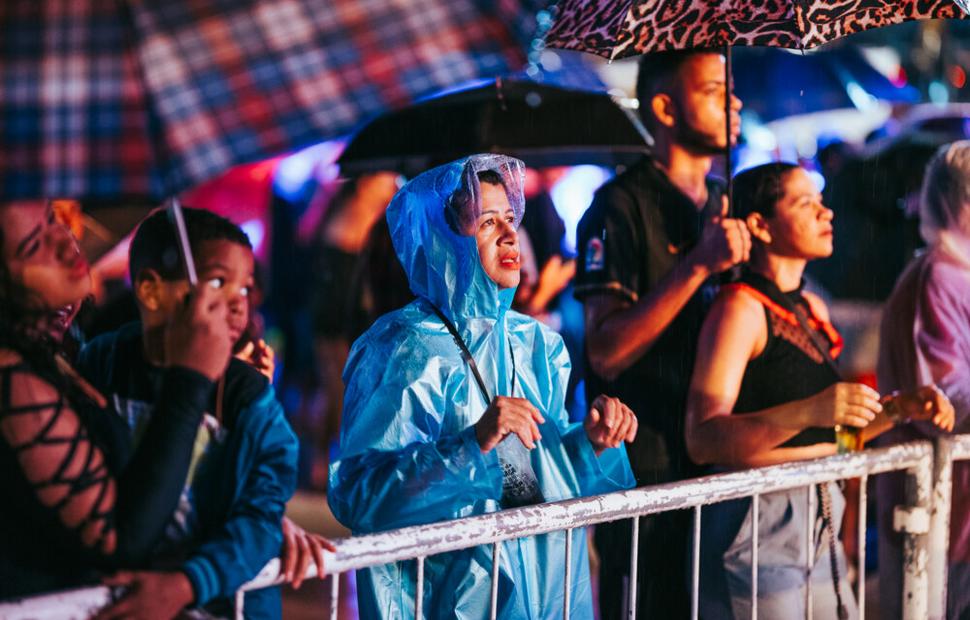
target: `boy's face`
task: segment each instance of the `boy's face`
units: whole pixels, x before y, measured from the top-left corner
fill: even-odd
[[[226,240],[209,240],[195,246],[195,258],[199,282],[221,291],[227,304],[230,333],[233,342],[237,342],[249,322],[249,294],[254,284],[254,258],[251,250],[239,244]],[[173,316],[176,308],[190,288],[187,279],[171,281],[163,281],[157,288],[157,300],[158,312],[167,320]]]

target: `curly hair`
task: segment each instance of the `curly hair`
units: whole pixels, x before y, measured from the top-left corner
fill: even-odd
[[[55,358],[60,346],[51,338],[37,329],[37,325],[49,311],[37,298],[33,292],[15,279],[10,271],[6,261],[0,260],[0,349],[7,349],[18,353],[38,374],[54,384],[57,388],[67,389],[69,384],[58,369]],[[2,256],[6,241],[4,230],[0,227],[0,254]]]
[[[167,280],[177,280],[185,277],[185,271],[175,229],[169,218],[169,211],[165,209],[157,209],[140,224],[131,242],[129,250],[129,269],[131,278],[134,283],[145,269],[151,269]],[[188,207],[183,207],[183,213],[190,244],[194,252],[198,251],[198,245],[206,241],[223,240],[231,242],[252,250],[251,242],[241,228],[229,220],[207,210]]]

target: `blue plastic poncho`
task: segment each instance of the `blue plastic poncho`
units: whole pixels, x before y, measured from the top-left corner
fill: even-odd
[[[428,171],[408,183],[394,198],[387,213],[392,239],[418,300],[379,319],[354,345],[343,375],[346,387],[339,459],[331,467],[328,500],[337,519],[358,534],[500,511],[504,477],[496,449],[482,455],[473,426],[487,409],[485,401],[453,338],[430,304],[434,303],[453,321],[476,361],[490,393],[528,398],[545,417],[540,440],[528,456],[546,502],[630,488],[634,482],[624,448],[608,449],[597,458],[581,424],[568,425],[563,401],[571,364],[560,336],[533,319],[509,309],[515,289],[500,290],[481,267],[475,238],[455,234],[445,219],[445,203],[471,172],[493,167],[503,175],[512,206],[521,218],[521,180],[518,161],[498,156],[476,156]],[[565,533],[559,532],[502,543],[498,612],[500,618],[562,618]],[[427,618],[487,618],[489,613],[491,547],[477,547],[427,558],[424,609]],[[413,618],[416,569],[414,560],[358,571],[359,612],[362,618]],[[573,531],[571,618],[593,617],[585,532]],[[515,393],[510,395],[512,363],[515,359]]]

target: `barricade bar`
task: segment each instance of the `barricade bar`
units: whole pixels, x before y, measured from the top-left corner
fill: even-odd
[[[415,618],[418,619],[423,618],[424,581],[424,556],[418,556],[416,559],[416,575],[415,598]]]
[[[492,565],[490,590],[490,620],[496,620],[498,601],[498,588],[500,568],[501,546],[501,542],[495,542],[492,546]]]
[[[930,465],[934,447],[926,440],[894,446],[749,470],[719,474],[683,481],[594,496],[501,511],[462,519],[404,528],[384,533],[353,537],[334,541],[337,552],[324,551],[327,572],[342,572],[508,540],[674,510],[713,504],[718,502],[804,487],[813,484]],[[242,586],[248,590],[272,585],[278,581],[263,581],[264,570],[260,577]]]
[[[330,620],[338,620],[339,598],[339,585],[341,574],[334,574],[330,576],[331,586]]]
[[[639,533],[640,521],[638,517],[632,518],[631,533],[631,544],[630,565],[628,583],[628,596],[626,608],[627,612],[627,619],[634,620],[637,618],[638,592],[637,586],[639,581],[638,576],[639,552]]]
[[[86,620],[96,614],[99,610],[113,602],[111,591],[107,586],[96,586],[46,594],[23,599],[0,603],[0,618],[7,620],[35,620],[39,618],[57,618],[63,620]]]
[[[674,510],[693,508],[729,500],[807,487],[815,484],[893,471],[920,468],[930,471],[934,452],[931,442],[920,441],[878,449],[723,474],[595,496],[520,508],[334,541],[337,552],[323,551],[328,575],[404,560],[417,559],[417,576],[423,577],[423,558],[465,548]],[[35,618],[37,610],[64,609],[63,618],[87,617],[79,609],[95,610],[110,602],[110,592],[104,586],[57,593],[0,604],[0,616],[7,618]],[[252,580],[239,590],[248,591],[282,583],[279,559],[274,559]],[[954,458],[970,459],[970,435],[953,439]],[[315,566],[310,565],[306,578],[316,577]],[[418,581],[418,595],[423,591],[423,582]]]
[[[565,530],[565,554],[564,592],[563,615],[563,620],[569,620],[570,616],[571,602],[572,556],[572,538],[573,530]]]
[[[693,509],[693,518],[692,565],[691,606],[691,620],[698,620],[699,614],[700,560],[701,530],[701,515],[702,507],[698,506]]]
[[[815,516],[818,508],[816,504],[817,496],[816,486],[811,484],[806,487],[806,513],[807,517],[806,522],[805,543],[806,559],[805,616],[806,620],[812,620],[814,617],[814,600],[812,590],[812,575],[814,567],[815,547],[814,529],[815,523]]]
[[[760,495],[754,494],[751,499],[752,530],[751,537],[751,620],[757,620],[758,616],[758,575],[759,553],[759,529],[760,507]]]
[[[953,460],[970,460],[970,434],[962,434],[944,438],[950,446],[951,454]]]

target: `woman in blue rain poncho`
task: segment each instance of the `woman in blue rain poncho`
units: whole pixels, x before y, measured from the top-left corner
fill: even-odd
[[[344,372],[346,388],[339,460],[331,467],[328,500],[337,519],[359,534],[486,513],[506,508],[630,488],[634,483],[622,442],[634,439],[636,417],[618,400],[600,396],[583,424],[568,425],[563,401],[571,362],[560,337],[531,318],[509,310],[519,278],[517,228],[523,212],[522,162],[499,155],[478,155],[427,171],[398,192],[387,211],[393,243],[418,300],[379,319],[355,344]],[[563,608],[565,532],[503,542],[498,589],[498,618],[562,618]],[[490,547],[479,547],[428,557],[425,567],[424,609],[428,618],[485,618],[489,613],[492,555]],[[358,573],[359,610],[362,618],[413,617],[416,570],[414,560],[365,569]],[[573,530],[571,618],[593,617],[585,534]]]

